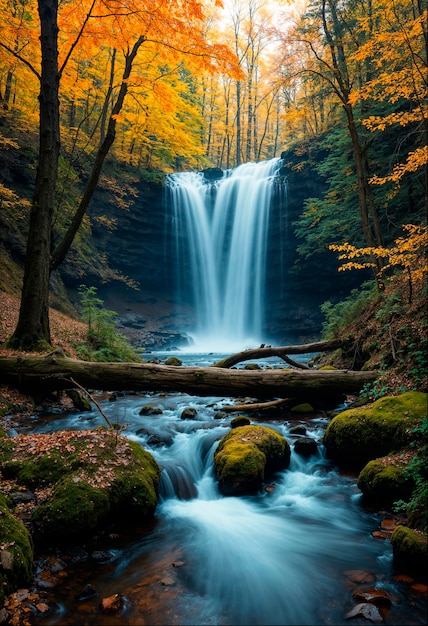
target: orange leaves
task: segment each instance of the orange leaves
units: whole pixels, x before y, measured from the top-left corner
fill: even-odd
[[[408,273],[411,282],[415,283],[426,279],[427,271],[426,257],[428,245],[428,231],[427,226],[408,224],[402,226],[407,235],[396,239],[393,246],[389,248],[381,247],[372,247],[358,248],[348,243],[337,245],[330,245],[329,249],[339,252],[338,259],[348,261],[340,267],[339,271],[353,269],[376,268],[377,266],[373,259],[382,259],[384,263],[381,272],[382,276],[388,270],[400,268]],[[361,259],[361,261],[354,260]]]

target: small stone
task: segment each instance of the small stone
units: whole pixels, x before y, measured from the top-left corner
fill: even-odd
[[[428,586],[425,584],[421,583],[418,583],[411,585],[411,590],[415,592],[420,595],[427,596],[428,594]]]
[[[84,601],[96,595],[96,591],[91,584],[87,584],[78,595],[77,598],[78,601]]]
[[[49,611],[49,607],[48,604],[41,602],[35,605],[38,612],[44,614],[48,612]]]
[[[349,570],[344,572],[348,579],[352,581],[358,583],[363,584],[374,583],[375,577],[373,573],[362,570]]]
[[[165,586],[172,586],[176,584],[176,582],[173,578],[169,577],[163,577],[165,578],[161,579],[160,583]]]
[[[184,409],[183,410],[180,416],[181,421],[182,420],[186,420],[187,419],[191,420],[195,419],[197,415],[197,410],[192,407],[188,407]]]
[[[103,613],[113,613],[119,611],[123,606],[123,599],[119,592],[108,597],[102,599],[100,603],[100,608]]]
[[[23,601],[28,599],[29,594],[29,590],[27,589],[18,589],[15,594],[15,600],[18,602],[23,602]]]
[[[384,620],[379,610],[376,605],[368,603],[360,603],[347,612],[344,619],[351,619],[355,617],[362,617],[374,623],[382,623]]]
[[[183,561],[176,561],[172,563],[173,567],[180,567],[184,565],[186,563]]]
[[[391,533],[386,531],[373,531],[372,534],[373,537],[377,539],[384,540],[390,537]]]
[[[356,590],[353,594],[353,598],[358,601],[368,602],[369,603],[389,606],[391,604],[391,600],[388,593],[382,590],[378,589],[372,587],[365,590],[361,591]]]

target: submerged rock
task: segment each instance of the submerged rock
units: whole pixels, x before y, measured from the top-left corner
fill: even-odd
[[[235,428],[224,437],[220,442],[215,453],[214,460],[215,470],[221,492],[225,495],[241,495],[257,492],[262,486],[264,480],[270,473],[288,467],[290,460],[290,447],[286,439],[271,428],[260,426],[247,425]]]

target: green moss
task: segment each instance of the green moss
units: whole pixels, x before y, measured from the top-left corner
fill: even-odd
[[[256,492],[262,485],[263,481],[268,473],[288,466],[290,458],[290,448],[288,442],[275,431],[267,427],[247,425],[235,428],[220,441],[214,457],[215,470],[219,483],[220,490],[225,494],[242,494]]]
[[[13,517],[9,510],[5,497],[0,493],[0,607],[3,606],[5,594],[6,595],[19,587],[30,584],[35,568],[33,549],[30,534],[23,524]]]
[[[43,503],[33,511],[33,524],[38,538],[43,539],[53,537],[59,539],[91,531],[109,516],[121,516],[125,510],[137,512],[139,517],[153,515],[157,502],[160,469],[154,458],[136,442],[131,442],[110,430],[102,428],[95,431],[62,432],[43,435],[19,436],[19,447],[12,446],[8,459],[2,463],[2,471],[5,476],[15,478],[20,484],[33,489],[53,485],[53,491]]]
[[[358,486],[362,492],[365,500],[384,506],[390,506],[396,501],[400,499],[406,499],[410,497],[414,484],[406,474],[406,470],[408,463],[401,461],[395,457],[385,457],[370,461],[363,469],[359,475],[358,480]]]
[[[57,483],[51,498],[45,503],[33,510],[32,519],[36,533],[40,535],[56,538],[75,535],[95,529],[101,519],[105,517],[109,509],[109,499],[105,490],[94,488],[85,481],[72,476],[66,476]]]
[[[387,455],[394,451],[398,451],[408,446],[411,439],[411,431],[421,420],[426,415],[427,407],[427,394],[419,392],[408,392],[399,396],[384,397],[368,406],[347,410],[334,417],[327,427],[324,437],[324,442],[328,456],[337,462],[349,467],[360,469],[370,460]]]
[[[176,357],[170,357],[165,361],[165,365],[177,366],[181,366],[182,365],[182,361]]]
[[[156,507],[160,474],[160,469],[154,458],[136,442],[128,441],[133,453],[133,463],[131,469],[126,468],[126,470],[120,469],[115,471],[115,479],[108,492],[112,509],[116,509],[120,511],[127,510],[131,510],[141,515],[147,516],[152,515]]]
[[[393,548],[393,553],[394,559],[399,565],[404,566],[411,570],[426,572],[426,566],[428,555],[428,546],[427,535],[423,533],[404,526],[398,526],[393,532],[390,540]]]
[[[308,403],[302,403],[292,407],[291,410],[292,413],[309,413],[314,411],[314,408]]]
[[[55,450],[36,459],[7,461],[1,465],[1,469],[3,476],[8,479],[12,478],[17,480],[21,484],[31,489],[42,486],[52,484],[59,480],[68,469],[72,463],[72,459],[65,456],[59,451]]]

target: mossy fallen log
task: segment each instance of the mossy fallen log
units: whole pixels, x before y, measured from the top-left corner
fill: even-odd
[[[302,396],[308,398],[359,391],[365,385],[375,380],[379,373],[375,371],[312,370],[275,369],[263,370],[248,370],[226,369],[215,367],[180,367],[146,363],[142,364],[130,363],[98,363],[82,361],[66,357],[61,352],[57,351],[45,356],[12,356],[0,357],[0,380],[26,390],[50,391],[73,388],[72,380],[87,389],[106,390],[160,391],[181,392],[203,396],[250,396],[256,398],[277,398]]]

